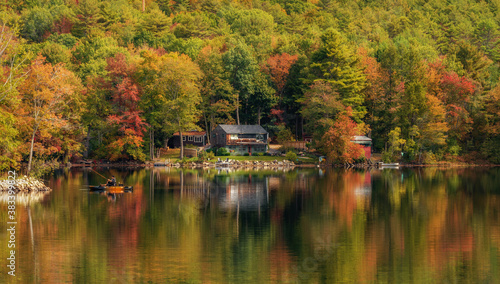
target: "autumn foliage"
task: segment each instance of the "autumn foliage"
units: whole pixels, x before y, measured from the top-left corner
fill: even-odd
[[[145,155],[142,151],[143,139],[144,133],[147,125],[141,115],[142,111],[139,109],[140,93],[139,87],[133,78],[135,67],[127,62],[124,54],[118,54],[113,58],[107,59],[107,70],[109,73],[109,81],[104,85],[111,94],[114,110],[113,114],[108,117],[108,122],[114,125],[118,128],[117,135],[111,138],[111,143],[107,146],[110,153],[110,160],[124,159],[145,160]]]
[[[321,144],[341,136],[334,129],[350,123],[342,114],[349,106],[360,134],[372,138],[372,150],[409,163],[425,163],[424,157],[435,157],[435,161],[456,160],[461,156],[473,156],[479,160],[500,161],[500,139],[496,106],[500,68],[499,24],[495,16],[500,7],[496,1],[438,1],[431,4],[420,1],[373,1],[337,3],[339,1],[144,1],[145,7],[129,1],[75,1],[14,1],[2,6],[0,36],[0,141],[0,168],[16,166],[31,159],[52,159],[62,162],[80,157],[111,160],[155,158],[175,132],[195,129],[210,132],[220,123],[239,124],[260,124],[274,136],[286,128],[296,140],[313,137],[313,146],[326,155],[332,149]],[[394,129],[400,129],[398,138],[405,141],[397,158],[386,146]],[[354,156],[337,154],[335,159],[348,160]],[[340,153],[348,153],[347,144],[340,144]]]
[[[363,149],[361,145],[352,142],[353,136],[357,135],[357,125],[349,116],[350,109],[348,108],[346,112],[339,115],[334,124],[322,137],[322,146],[327,155],[329,160],[336,163],[351,163],[356,159],[358,159],[364,156]]]

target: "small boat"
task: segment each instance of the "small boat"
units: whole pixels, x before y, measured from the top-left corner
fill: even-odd
[[[99,192],[107,191],[110,193],[118,193],[131,192],[133,191],[133,187],[131,186],[125,186],[121,185],[115,186],[107,186],[103,184],[102,184],[98,186],[89,186],[90,191]]]
[[[379,163],[379,168],[387,168],[398,169],[399,167],[399,163]]]

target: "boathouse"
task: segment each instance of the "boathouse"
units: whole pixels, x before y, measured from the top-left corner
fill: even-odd
[[[362,145],[365,155],[366,160],[371,158],[372,149],[372,139],[366,136],[353,136],[353,139],[352,137],[351,142]]]

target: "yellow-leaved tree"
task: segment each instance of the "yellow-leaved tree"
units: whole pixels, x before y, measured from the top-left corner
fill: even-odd
[[[148,111],[147,122],[151,126],[150,131],[154,130],[152,127],[156,125],[165,131],[174,130],[179,131],[181,142],[183,138],[181,132],[195,128],[198,128],[195,124],[198,119],[199,111],[197,107],[201,101],[199,84],[202,74],[199,68],[187,55],[175,53],[170,53],[162,55],[149,50],[145,50],[140,54],[144,61],[140,64],[139,76],[144,89],[143,100],[143,108]],[[182,160],[184,150],[183,143],[181,143],[181,148],[180,157]]]

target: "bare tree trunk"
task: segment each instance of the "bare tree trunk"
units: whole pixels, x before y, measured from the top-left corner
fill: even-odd
[[[35,136],[38,126],[39,125],[35,125],[34,129],[33,130],[31,141],[30,151],[28,167],[27,172],[28,176],[31,170],[32,160],[33,155],[34,141]]]
[[[151,126],[150,131],[150,157],[152,160],[155,158],[155,154],[154,137],[154,130]]]
[[[181,147],[180,154],[180,159],[183,159],[184,150],[182,129],[179,118],[178,120],[179,128],[180,143]]]
[[[258,107],[257,120],[257,124],[260,125],[261,115],[261,109],[262,108]]]
[[[299,121],[299,117],[298,115],[294,116],[296,117],[295,122],[296,123],[295,136],[296,141],[299,141],[298,134],[299,130],[298,132]]]
[[[88,157],[89,152],[90,134],[91,130],[91,126],[89,125],[88,127],[87,134],[85,142],[85,148],[84,155],[83,155],[86,160]]]
[[[301,131],[302,139],[304,139],[304,120],[302,114],[301,116]]]
[[[145,0],[142,0],[142,12],[146,11],[145,10]]]
[[[213,114],[212,113],[210,120],[210,136],[211,134],[211,130],[215,128],[215,119]],[[211,139],[210,137],[209,143],[211,143]]]
[[[239,109],[239,94],[237,94],[237,103],[236,108],[237,106],[236,110],[237,120],[237,125],[240,125]]]
[[[207,144],[210,144],[210,130],[208,124],[207,117],[205,114],[204,117],[206,130],[207,140]]]

